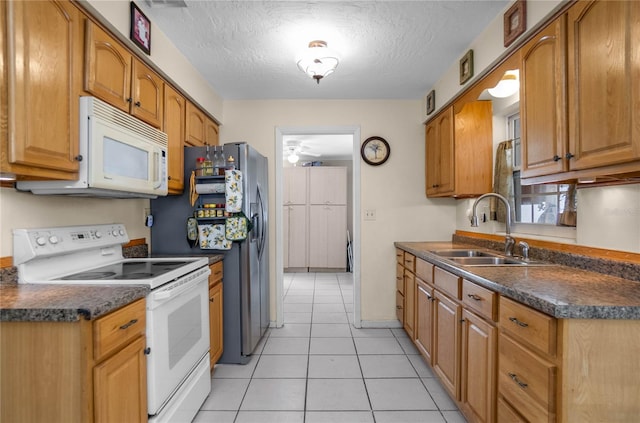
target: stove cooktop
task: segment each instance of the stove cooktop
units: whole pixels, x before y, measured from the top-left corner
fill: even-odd
[[[189,261],[124,261],[122,262],[68,275],[60,278],[60,280],[102,280],[109,279],[118,280],[141,279],[148,279],[159,276],[189,263]]]

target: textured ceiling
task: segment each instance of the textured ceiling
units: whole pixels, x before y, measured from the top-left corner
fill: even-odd
[[[507,4],[506,0],[441,1],[207,1],[185,0],[186,8],[150,6],[147,2],[138,2],[153,24],[161,30],[199,71],[223,99],[421,99],[451,65],[462,56],[472,41]],[[317,84],[296,67],[297,59],[310,40],[323,39],[342,59],[335,72]]]

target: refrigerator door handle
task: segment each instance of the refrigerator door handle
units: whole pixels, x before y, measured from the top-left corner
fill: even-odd
[[[261,260],[261,258],[263,253],[265,240],[265,213],[264,206],[261,189],[258,184],[257,191],[257,197],[259,209],[259,230],[258,251],[258,255]]]

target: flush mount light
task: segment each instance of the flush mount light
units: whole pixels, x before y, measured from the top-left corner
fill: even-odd
[[[298,162],[299,158],[299,157],[295,152],[291,152],[288,156],[287,159],[289,163],[294,164]]]
[[[339,62],[337,55],[327,47],[327,42],[320,40],[316,40],[310,42],[307,50],[302,57],[297,63],[299,69],[315,80],[319,85],[320,79],[321,79],[333,73]]]
[[[489,88],[488,91],[491,96],[497,98],[505,98],[510,96],[514,94],[518,91],[519,87],[519,71],[515,70],[516,71],[506,71],[502,78],[497,85],[493,88]]]

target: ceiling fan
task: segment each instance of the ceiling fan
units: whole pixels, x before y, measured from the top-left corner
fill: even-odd
[[[321,157],[321,154],[313,151],[309,149],[309,147],[305,146],[303,142],[298,140],[290,140],[285,142],[284,149],[283,148],[284,157],[292,164],[296,163],[299,159],[299,155],[317,157]]]

